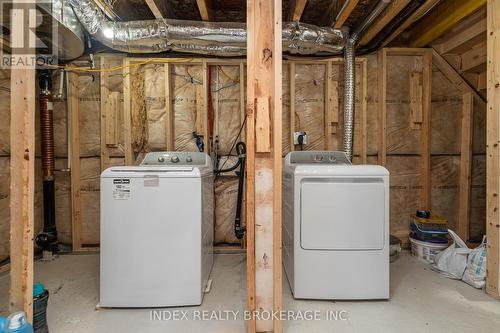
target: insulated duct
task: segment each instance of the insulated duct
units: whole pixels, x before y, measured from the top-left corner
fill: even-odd
[[[224,23],[161,19],[121,22],[110,21],[93,0],[68,0],[81,23],[92,37],[110,48],[123,52],[134,53],[157,53],[171,50],[175,51],[220,56],[241,56],[246,54],[246,41],[247,35],[245,23]],[[295,54],[314,54],[320,52],[327,52],[331,54],[341,54],[347,40],[342,30],[328,27],[319,27],[312,25],[295,22],[283,23],[282,31],[283,51]]]
[[[355,49],[361,35],[366,28],[370,26],[389,4],[393,0],[380,0],[372,11],[364,21],[355,29],[347,40],[344,51],[345,63],[345,86],[344,109],[344,135],[343,148],[350,162],[352,159],[354,120],[355,87]]]

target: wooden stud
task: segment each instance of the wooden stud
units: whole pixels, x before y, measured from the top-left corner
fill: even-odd
[[[487,54],[488,61],[487,70],[487,96],[488,101],[487,106],[487,173],[486,177],[487,181],[487,219],[486,223],[487,245],[487,276],[486,291],[491,295],[500,299],[500,182],[500,70],[500,0],[489,0],[487,11],[487,37],[488,35]]]
[[[457,33],[453,36],[442,42],[434,47],[441,54],[445,54],[453,52],[459,48],[463,48],[463,45],[467,43],[471,40],[474,40],[479,37],[484,37],[486,40],[486,17],[478,22],[475,23],[469,27]]]
[[[307,3],[307,0],[293,0],[290,6],[290,10],[289,19],[294,22],[299,22],[303,13],[304,10]]]
[[[461,127],[461,146],[460,169],[459,205],[458,220],[458,234],[462,239],[467,241],[469,238],[470,212],[471,171],[472,165],[472,143],[473,121],[473,110],[474,106],[473,95],[470,93],[465,93],[463,97]]]
[[[168,63],[164,63],[164,71],[165,93],[165,125],[166,149],[169,151],[175,151],[175,143],[174,114],[172,102],[172,93],[171,82],[172,78],[171,71],[171,65]]]
[[[487,48],[486,41],[480,43],[461,55],[461,67],[460,72],[474,71],[483,71],[486,67],[487,53]]]
[[[386,142],[387,120],[386,99],[387,91],[387,50],[384,48],[378,51],[378,101],[379,123],[380,132],[378,152],[378,164],[384,166],[386,165],[386,156],[387,146]]]
[[[421,18],[441,0],[428,0],[423,4],[400,25],[383,43],[381,47],[385,47],[415,22]]]
[[[333,67],[331,62],[326,63],[325,84],[325,93],[324,122],[324,134],[325,138],[324,143],[325,150],[332,150],[332,145],[331,134],[335,134],[336,128],[333,123],[333,116],[332,116],[334,105],[332,90],[332,86],[334,86],[334,82],[332,78]]]
[[[246,266],[249,284],[247,294],[250,312],[256,309],[272,312],[281,310],[281,177],[282,146],[281,137],[282,106],[281,85],[282,56],[281,41],[281,1],[249,0],[247,4],[247,49],[255,51],[247,53],[247,98],[248,108],[247,149],[248,173],[253,172],[253,178],[247,177],[247,196],[249,204],[253,195],[253,202],[247,209],[247,233],[249,225],[254,230],[246,235],[254,240],[248,240],[248,248],[247,261],[254,261]],[[271,128],[271,152],[255,153],[256,137],[255,121],[260,118],[265,120],[265,108],[261,105],[268,105]],[[280,320],[257,320],[248,324],[248,331],[281,333],[282,328]],[[253,190],[248,190],[253,185]]]
[[[265,97],[258,97],[255,102],[256,106],[256,122],[255,126],[256,144],[256,153],[260,153],[271,152],[271,144],[270,139],[271,123],[269,105],[269,99]]]
[[[209,146],[210,139],[209,116],[208,107],[209,103],[208,96],[208,91],[210,84],[208,81],[208,73],[209,69],[206,61],[203,61],[202,66],[202,95],[201,97],[203,102],[203,106],[201,110],[202,116],[202,126],[203,130],[202,133],[204,140],[204,151],[210,154],[210,144]]]
[[[421,208],[429,210],[431,209],[431,132],[431,113],[432,103],[431,99],[432,87],[432,52],[427,52],[424,56],[423,78],[422,117],[421,136],[420,140],[421,170],[421,184],[422,188],[420,204]]]
[[[289,73],[290,95],[290,151],[295,151],[294,139],[296,110],[296,82],[295,78],[296,74],[296,66],[295,62],[289,63]]]
[[[411,0],[393,0],[388,6],[382,13],[373,23],[363,35],[359,43],[361,45],[365,45],[369,43],[379,32],[397,16],[405,6],[409,4]]]
[[[362,91],[361,102],[362,104],[361,113],[361,158],[362,164],[368,164],[368,152],[367,117],[367,92],[368,86],[367,79],[368,81],[367,60],[362,58]]]
[[[9,308],[10,312],[22,310],[26,312],[28,321],[32,323],[33,313],[33,284],[34,222],[35,140],[35,67],[27,66],[20,68],[12,68],[10,82],[11,86],[10,111],[10,203],[10,297]],[[16,12],[11,18],[16,21],[24,19]]]
[[[81,237],[82,231],[81,199],[80,176],[80,144],[79,121],[79,81],[78,74],[71,72],[67,72],[68,78],[68,92],[67,96],[68,102],[68,112],[70,116],[71,146],[71,199],[72,221],[72,237],[73,251],[80,251],[82,248],[82,241]]]
[[[123,78],[123,86],[124,110],[123,114],[124,118],[123,120],[124,126],[124,141],[125,163],[127,165],[131,165],[133,162],[132,141],[131,136],[131,96],[130,92],[131,82],[131,71],[129,66],[131,65],[131,60],[125,58],[123,61]]]
[[[482,107],[486,107],[486,102],[481,95],[479,95],[477,91],[467,83],[461,75],[440,55],[434,50],[432,50],[432,61],[435,66],[463,93],[471,92],[476,100],[480,103]]]
[[[409,76],[410,88],[410,115],[411,117],[410,128],[415,129],[420,129],[423,121],[422,113],[423,97],[423,92],[420,72],[411,72]]]
[[[101,115],[100,120],[100,143],[101,156],[100,160],[101,166],[101,171],[107,168],[109,164],[109,153],[108,146],[115,147],[118,145],[118,129],[113,125],[117,124],[117,113],[115,116],[113,108],[115,107],[113,99],[107,86],[109,76],[109,72],[102,71],[100,74],[100,111]],[[100,56],[100,65],[101,69],[108,69],[110,66],[108,62],[108,58],[104,56]]]
[[[239,96],[240,102],[240,118],[241,124],[242,126],[246,117],[245,98],[245,65],[243,62],[239,64],[239,80],[240,98]],[[246,125],[242,130],[241,137],[242,139],[246,137]]]
[[[346,0],[345,4],[346,5],[342,7],[341,12],[337,16],[336,20],[333,24],[333,28],[341,28],[350,16],[354,9],[357,5],[359,2],[359,0]]]
[[[412,30],[412,40],[411,47],[422,47],[427,45],[441,36],[463,19],[478,10],[486,4],[486,0],[450,0],[448,1],[442,2],[436,6],[431,13],[425,16]]]
[[[149,8],[153,14],[156,19],[159,19],[164,18],[163,14],[159,7],[155,1],[156,0],[145,0],[146,3]]]
[[[202,21],[210,21],[213,19],[212,2],[211,0],[196,0],[197,5],[199,10]]]

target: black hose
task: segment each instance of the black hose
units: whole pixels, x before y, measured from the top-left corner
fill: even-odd
[[[246,146],[244,142],[239,142],[236,147],[236,150],[239,156],[239,160],[240,168],[238,174],[239,178],[237,200],[237,204],[235,220],[234,228],[235,232],[236,239],[242,239],[244,236],[246,227],[241,226],[241,211],[243,198],[244,182],[245,175],[246,153]]]

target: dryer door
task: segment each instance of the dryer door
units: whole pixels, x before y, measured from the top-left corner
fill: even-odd
[[[384,248],[384,240],[386,212],[385,187],[382,178],[331,178],[319,179],[304,179],[301,184],[300,202],[301,244],[302,249],[321,250],[378,250]]]

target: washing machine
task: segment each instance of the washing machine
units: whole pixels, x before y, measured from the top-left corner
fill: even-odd
[[[357,300],[368,299],[389,299],[389,173],[384,167],[375,165],[351,165],[344,152],[303,151],[289,153],[285,158],[283,170],[283,236],[283,260],[285,271],[294,297],[300,299]]]
[[[213,263],[213,171],[210,157],[204,153],[170,152],[153,152],[147,154],[140,166],[117,166],[108,168],[101,174],[100,221],[100,307],[160,307],[200,305]]]

